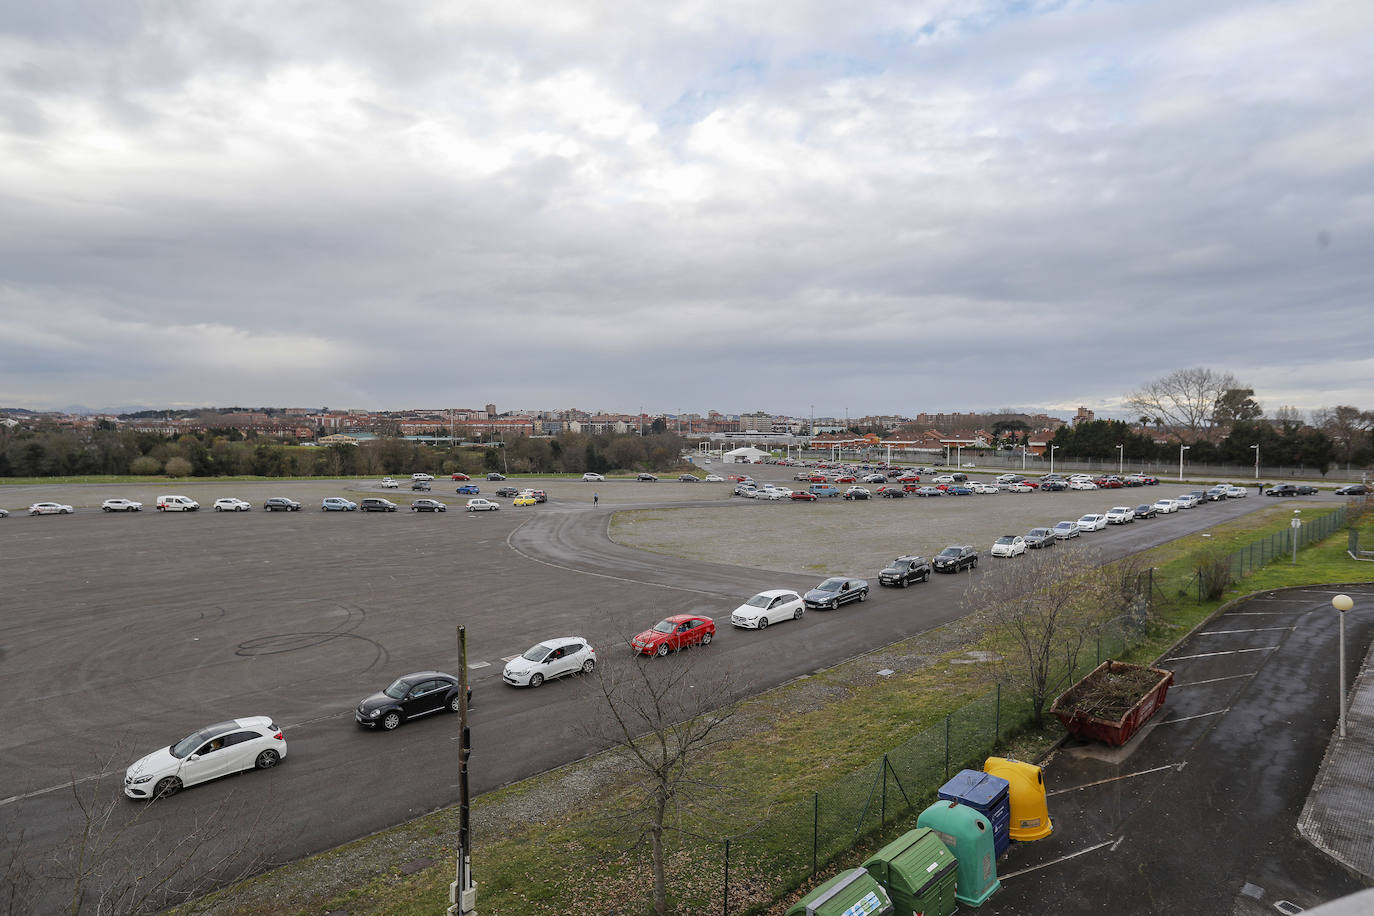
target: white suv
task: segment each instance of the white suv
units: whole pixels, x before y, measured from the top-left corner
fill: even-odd
[[[1127,507],[1113,507],[1106,512],[1106,520],[1108,524],[1125,524],[1135,521],[1135,514],[1134,509]]]
[[[156,504],[157,511],[197,511],[200,505],[194,500],[188,497],[180,495],[163,495],[157,497]]]

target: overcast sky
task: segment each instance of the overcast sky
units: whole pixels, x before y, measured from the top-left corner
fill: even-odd
[[[123,2],[5,2],[0,46],[0,407],[231,405],[546,408],[852,414],[1021,408],[1112,411],[1130,391],[1173,370],[1199,365],[1236,374],[1265,407],[1374,406],[1374,54],[1374,4],[1367,0],[1076,2],[792,0],[780,2]]]

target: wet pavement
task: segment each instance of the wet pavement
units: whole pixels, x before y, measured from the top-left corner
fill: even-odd
[[[1369,791],[1374,785],[1374,672],[1366,655],[1374,632],[1374,586],[1266,592],[1230,607],[1202,626],[1158,664],[1176,674],[1165,705],[1124,748],[1071,740],[1047,762],[1045,773],[1054,833],[1042,841],[1014,845],[998,864],[1003,889],[979,910],[988,913],[1294,913],[1355,892],[1374,882],[1374,834]],[[1338,739],[1338,622],[1330,599],[1341,592],[1356,600],[1346,619],[1347,682],[1359,682],[1351,695],[1346,738]]]

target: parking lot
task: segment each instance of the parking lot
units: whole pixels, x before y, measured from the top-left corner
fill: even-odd
[[[623,652],[624,638],[670,612],[704,613],[721,621],[747,596],[769,586],[803,590],[819,580],[816,556],[871,579],[926,526],[962,542],[960,523],[998,531],[1013,523],[997,513],[1030,511],[1036,523],[1054,521],[1079,494],[1020,494],[871,503],[765,504],[727,498],[725,485],[548,480],[521,482],[549,490],[547,505],[482,514],[322,513],[319,498],[373,492],[375,481],[183,485],[175,488],[206,504],[229,494],[258,504],[268,495],[290,495],[308,505],[301,513],[100,513],[100,500],[120,494],[150,503],[167,489],[89,486],[5,488],[5,505],[54,498],[78,507],[75,515],[0,519],[6,603],[0,674],[11,721],[27,723],[0,738],[6,797],[0,798],[0,826],[36,859],[52,854],[78,826],[70,782],[117,798],[124,767],[136,757],[214,720],[268,714],[285,728],[291,752],[281,767],[201,786],[136,816],[134,804],[122,809],[133,839],[170,843],[231,797],[260,853],[277,862],[327,848],[454,801],[452,729],[441,716],[382,735],[359,731],[351,721],[355,702],[407,671],[454,668],[454,627],[467,625],[475,690],[473,786],[478,793],[576,758],[593,749],[576,727],[583,697],[575,678],[523,692],[499,684],[502,662],[543,637],[573,634],[588,637],[606,659]],[[758,632],[724,629],[707,654],[713,663],[749,673],[747,689],[758,690],[956,619],[967,584],[997,568],[986,562],[979,569],[898,592],[876,590],[872,600]],[[743,525],[780,547],[716,558],[648,553],[609,541],[604,534],[617,508],[664,504],[663,518],[693,517],[696,540],[708,544]],[[1258,506],[1253,497],[1095,534],[1106,554],[1161,542]],[[436,480],[433,496],[455,485]],[[391,777],[404,760],[405,779]]]

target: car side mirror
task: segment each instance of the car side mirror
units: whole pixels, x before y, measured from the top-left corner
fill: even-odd
[[[194,753],[189,756],[188,760],[195,761],[200,759],[200,754]]]

